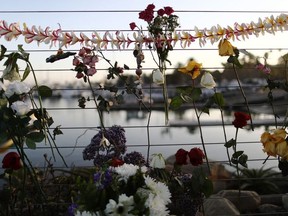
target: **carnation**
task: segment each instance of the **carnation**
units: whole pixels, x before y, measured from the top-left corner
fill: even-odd
[[[26,83],[18,81],[14,81],[10,83],[7,88],[5,92],[6,97],[10,98],[12,96],[15,94],[17,95],[26,94],[30,91],[30,88]]]

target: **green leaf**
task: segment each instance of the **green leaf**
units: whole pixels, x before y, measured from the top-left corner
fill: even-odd
[[[1,49],[0,62],[4,57],[4,56],[7,50],[5,46],[1,45]]]
[[[43,140],[45,137],[43,133],[41,132],[33,132],[28,134],[25,136],[35,142],[39,142],[43,141]]]
[[[206,178],[203,185],[202,190],[203,188],[203,192],[206,198],[210,197],[209,196],[213,194],[213,184],[211,180],[207,178]]]
[[[177,92],[178,91],[180,95],[183,100],[184,101],[189,103],[190,102],[191,102],[195,101],[199,99],[202,93],[201,89],[199,88],[194,88],[190,86],[188,87],[183,87],[177,88]]]
[[[25,70],[23,74],[23,76],[21,81],[23,81],[27,78],[30,73],[30,68],[28,64],[27,63]]]
[[[234,140],[233,138],[231,139],[224,144],[225,147],[228,148],[229,148],[236,145],[236,140]]]
[[[245,152],[243,151],[238,151],[234,152],[232,156],[233,158],[237,158],[243,154]]]
[[[225,104],[225,100],[222,94],[223,93],[216,93],[213,95],[213,99],[215,103],[216,104],[220,107],[223,107]]]
[[[26,53],[24,49],[23,50],[23,45],[18,45],[18,51],[22,54],[22,58],[20,58],[26,61],[30,60],[29,59],[29,53]]]
[[[36,149],[36,144],[32,139],[28,138],[26,138],[26,144],[29,149]]]
[[[242,154],[239,158],[238,160],[239,162],[242,166],[247,168],[247,164],[248,156],[246,154]]]
[[[173,110],[175,110],[179,108],[180,108],[184,101],[183,100],[180,96],[176,96],[174,97],[173,97],[170,104],[170,108]]]
[[[41,97],[51,97],[52,95],[52,88],[51,90],[48,86],[42,85],[43,86],[39,86],[38,90]]]

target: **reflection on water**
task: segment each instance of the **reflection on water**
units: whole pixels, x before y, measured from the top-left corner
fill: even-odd
[[[144,111],[112,111],[104,115],[104,123],[106,127],[114,125],[120,125],[125,128],[127,140],[128,152],[135,150],[140,151],[145,155],[147,154],[147,146],[149,142],[151,146],[150,154],[161,152],[165,157],[172,155],[180,148],[188,150],[192,147],[201,147],[201,141],[196,119],[193,109],[184,110],[170,113],[171,127],[164,126],[165,119],[163,111],[152,111],[150,121],[148,121],[149,113]],[[78,109],[78,103],[76,99],[60,99],[55,101],[45,100],[43,105],[48,108],[53,108],[48,110],[55,122],[52,126],[60,125],[64,134],[57,136],[56,141],[68,165],[92,165],[92,161],[83,161],[82,156],[82,151],[84,147],[90,143],[90,139],[97,133],[97,128],[99,125],[99,118],[95,109]],[[215,161],[227,161],[227,157],[226,150],[224,146],[225,140],[223,129],[220,125],[214,126],[209,126],[205,122],[209,123],[221,120],[221,114],[218,109],[210,110],[210,115],[204,114],[201,116],[203,136],[206,147],[208,158]],[[260,167],[266,156],[262,150],[262,145],[259,141],[261,135],[265,130],[264,126],[258,126],[254,131],[243,129],[239,130],[238,137],[238,149],[244,151],[252,161],[247,162],[249,167]],[[51,150],[44,144],[39,144],[37,150],[27,150],[28,154],[33,158],[34,163],[40,166],[44,164],[43,154],[46,153],[51,156]],[[235,137],[235,128],[231,125],[225,127],[228,140]],[[266,166],[276,166],[278,161],[272,160],[268,160]],[[232,114],[226,115],[224,120],[231,123],[233,119]],[[180,122],[185,122],[184,126],[173,126],[173,122]],[[63,165],[58,155],[56,165],[61,166]],[[147,141],[149,136],[150,142]]]

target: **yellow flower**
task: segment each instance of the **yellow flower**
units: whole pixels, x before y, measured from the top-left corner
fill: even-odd
[[[219,41],[218,47],[219,55],[222,56],[230,56],[234,55],[234,49],[236,49],[236,47],[232,46],[232,45],[227,39],[223,39]]]
[[[262,150],[267,153],[267,155],[276,157],[277,153],[276,155],[276,144],[270,140],[272,140],[272,137],[270,133],[266,132],[264,132],[261,136],[261,141],[263,145],[264,149]]]
[[[263,145],[264,149],[262,150],[267,153],[267,155],[276,157],[277,155],[284,158],[288,156],[288,147],[285,137],[286,139],[286,133],[285,129],[276,129],[273,134],[271,134],[268,132],[264,132],[261,136],[261,141]]]
[[[200,75],[200,71],[202,67],[202,64],[200,64],[193,60],[190,60],[187,65],[187,66],[179,68],[178,67],[178,71],[189,75],[193,78],[191,79],[195,79]]]
[[[13,143],[12,139],[10,139],[4,142],[0,145],[0,153],[2,153],[6,152],[9,148],[9,147],[13,145],[14,141]]]

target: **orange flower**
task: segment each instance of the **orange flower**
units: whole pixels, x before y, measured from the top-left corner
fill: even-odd
[[[193,60],[190,60],[187,65],[187,66],[179,68],[178,67],[178,71],[189,75],[193,78],[191,79],[195,79],[200,75],[200,71],[202,67],[202,64],[200,64]]]
[[[219,42],[218,47],[218,51],[220,56],[231,56],[235,54],[234,52],[234,48],[235,49],[237,48],[233,46],[232,45],[227,39],[223,39]]]

